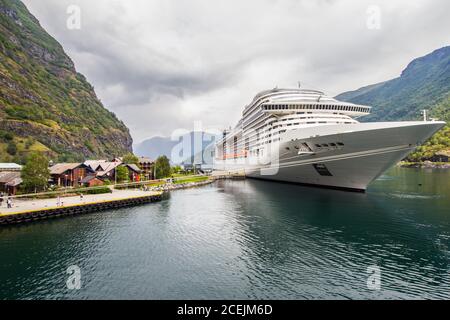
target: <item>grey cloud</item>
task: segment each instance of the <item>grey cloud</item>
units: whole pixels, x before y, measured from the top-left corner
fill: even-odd
[[[199,120],[212,125],[231,125],[238,119],[243,107],[258,91],[276,86],[295,86],[297,82],[335,94],[398,76],[407,63],[412,59],[448,44],[448,33],[450,22],[446,17],[450,4],[445,0],[411,2],[406,0],[391,2],[374,0],[354,1],[300,1],[294,0],[204,1],[198,0],[180,1],[158,0],[111,1],[107,0],[25,0],[26,5],[42,24],[64,47],[81,73],[85,74],[106,106],[114,111],[129,126],[136,141],[157,134],[168,134],[179,126],[192,130],[192,121]],[[71,31],[66,28],[66,9],[69,4],[78,4],[82,10],[82,30]],[[368,5],[378,5],[381,10],[381,29],[369,30],[366,26]]]

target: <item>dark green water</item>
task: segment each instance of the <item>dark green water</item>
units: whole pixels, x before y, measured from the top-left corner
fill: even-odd
[[[172,192],[170,199],[157,204],[0,229],[0,298],[37,299],[43,298],[58,299],[246,299],[335,299],[450,298],[450,171],[431,171],[395,168],[375,182],[366,194],[352,193],[251,180],[241,181],[224,181],[201,188]],[[81,290],[66,289],[67,269],[72,264],[81,268]],[[370,290],[367,286],[367,267],[374,265],[381,269],[381,290]]]

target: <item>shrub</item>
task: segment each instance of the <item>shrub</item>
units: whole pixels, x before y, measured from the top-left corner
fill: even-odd
[[[106,187],[103,187],[99,188],[88,190],[84,193],[89,194],[101,194],[112,193],[112,190],[110,188]]]
[[[13,139],[13,135],[9,132],[1,130],[0,131],[0,140],[2,140],[6,142],[12,141]]]
[[[17,154],[17,148],[16,144],[12,141],[11,140],[8,144],[7,149],[7,153],[13,156]]]

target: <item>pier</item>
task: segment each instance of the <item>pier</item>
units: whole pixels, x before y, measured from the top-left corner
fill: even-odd
[[[227,179],[231,179],[242,180],[246,178],[245,171],[243,170],[228,171],[224,171],[216,170],[218,171],[214,171],[211,176],[213,180]]]
[[[38,220],[89,213],[150,203],[162,200],[163,192],[130,190],[115,190],[112,194],[86,195],[81,198],[80,196],[64,197],[47,199],[27,200],[22,200],[16,199],[12,208],[0,207],[0,225],[4,225],[24,223]]]

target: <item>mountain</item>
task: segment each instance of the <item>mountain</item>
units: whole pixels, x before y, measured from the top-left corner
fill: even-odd
[[[50,36],[40,25],[38,21],[19,0],[0,0],[0,161],[14,161],[21,162],[30,151],[46,152],[53,159],[62,161],[79,160],[90,158],[120,156],[132,150],[132,139],[126,126],[111,112],[104,107],[97,97],[92,86],[87,82],[86,78],[75,70],[74,64],[57,41]]]
[[[339,100],[362,104],[366,104],[373,107],[371,115],[362,118],[363,121],[411,120],[421,118],[421,110],[426,109],[433,110],[433,108],[450,96],[450,45],[436,50],[429,54],[413,60],[404,70],[401,74],[400,77],[380,83],[364,87],[357,90],[343,93],[335,97]]]
[[[155,159],[162,155],[167,156],[175,164],[187,163],[191,164],[195,156],[202,153],[205,149],[213,150],[214,135],[206,132],[190,132],[177,141],[172,141],[170,137],[154,137],[143,141],[134,147],[135,153],[136,155],[150,157],[151,159]],[[172,151],[178,149],[174,149],[178,144],[181,148],[181,140],[185,143],[187,142],[186,149],[191,149],[179,154],[179,159],[172,159]],[[194,141],[197,137],[201,138],[201,150],[194,150]],[[211,156],[204,153],[205,156],[204,163],[209,164],[211,163],[207,157]]]
[[[170,159],[173,147],[179,142],[173,141],[172,142],[170,137],[153,137],[143,141],[139,143],[134,146],[134,151],[136,155],[148,157],[152,159],[156,159],[160,156],[165,155]]]

